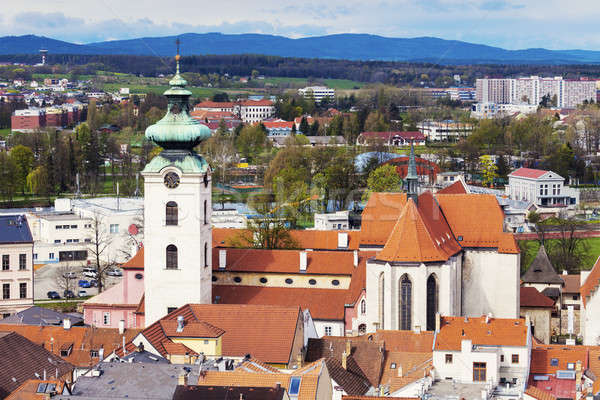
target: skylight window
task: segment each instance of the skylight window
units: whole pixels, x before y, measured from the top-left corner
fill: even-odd
[[[558,359],[556,358],[552,358],[550,362],[550,365],[553,366],[558,366]]]
[[[290,396],[296,396],[298,395],[301,382],[301,377],[291,377],[290,382],[290,384],[288,392]]]

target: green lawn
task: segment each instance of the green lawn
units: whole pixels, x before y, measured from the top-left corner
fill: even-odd
[[[331,88],[343,90],[348,90],[352,89],[356,87],[360,88],[366,85],[366,83],[343,79],[321,79],[317,82],[321,81],[327,86]],[[270,78],[265,78],[264,82],[269,83],[273,85],[279,85],[283,83],[290,83],[295,86],[302,87],[310,85],[306,78],[277,77],[268,77]]]
[[[540,244],[538,240],[529,240],[525,241],[519,241],[519,245],[521,249],[521,271],[523,272],[527,270],[527,269],[534,259],[539,249]],[[600,238],[589,238],[584,240],[588,247],[586,252],[587,260],[585,264],[581,266],[581,270],[588,270],[592,268],[594,263],[600,254]],[[547,246],[551,247],[552,245],[556,243],[557,239],[550,239]]]

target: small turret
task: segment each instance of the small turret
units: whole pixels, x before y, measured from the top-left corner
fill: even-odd
[[[409,161],[406,179],[406,186],[408,198],[412,198],[415,204],[419,203],[418,202],[418,179],[414,149],[414,143],[411,139],[411,147],[410,152]]]

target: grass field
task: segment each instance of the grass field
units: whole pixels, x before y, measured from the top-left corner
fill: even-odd
[[[324,79],[316,81],[322,81],[326,85],[331,88],[343,90],[348,90],[352,89],[356,87],[360,88],[366,85],[365,83],[361,82],[354,81],[342,79]],[[298,87],[303,87],[309,85],[308,79],[304,78],[278,77],[268,77],[270,78],[265,78],[264,82],[269,83],[276,86],[284,83],[288,83]]]
[[[10,128],[6,128],[4,129],[0,129],[0,137],[6,137],[10,135],[11,134],[11,130]]]
[[[535,240],[529,240],[527,241],[519,241],[519,245],[522,253],[521,260],[521,268],[522,272],[526,271],[529,266],[533,261],[540,247],[539,241]],[[587,246],[586,255],[587,260],[581,267],[582,270],[588,270],[592,268],[594,263],[600,254],[600,238],[589,238],[584,240]],[[551,247],[553,245],[558,241],[555,239],[549,239],[547,247]],[[559,270],[561,266],[554,266]]]

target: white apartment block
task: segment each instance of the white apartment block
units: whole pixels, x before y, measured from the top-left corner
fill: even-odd
[[[566,80],[561,77],[546,77],[532,76],[514,79],[510,78],[492,79],[485,78],[476,80],[476,100],[481,103],[514,104],[527,104],[537,106],[545,95],[549,95],[551,99],[556,98],[556,108],[575,108],[586,100],[596,100],[596,80]]]
[[[327,98],[334,99],[335,97],[335,89],[322,86],[310,86],[304,88],[298,89],[298,93],[306,98],[312,97],[316,103],[320,103],[323,98]]]
[[[450,120],[442,121],[434,121],[428,120],[418,123],[417,126],[418,130],[422,132],[429,141],[453,141],[469,136],[471,133],[473,128],[472,124],[464,123],[457,121]]]
[[[261,121],[272,117],[275,112],[275,108],[273,102],[269,100],[248,100],[242,101],[239,105],[239,113],[241,120],[245,123],[256,123]]]
[[[2,215],[0,219],[0,287],[2,291],[0,295],[0,317],[5,317],[33,306],[33,241],[26,216],[21,215]]]
[[[349,218],[349,211],[339,211],[334,213],[318,213],[314,215],[314,225],[316,230],[345,230],[350,229]]]

